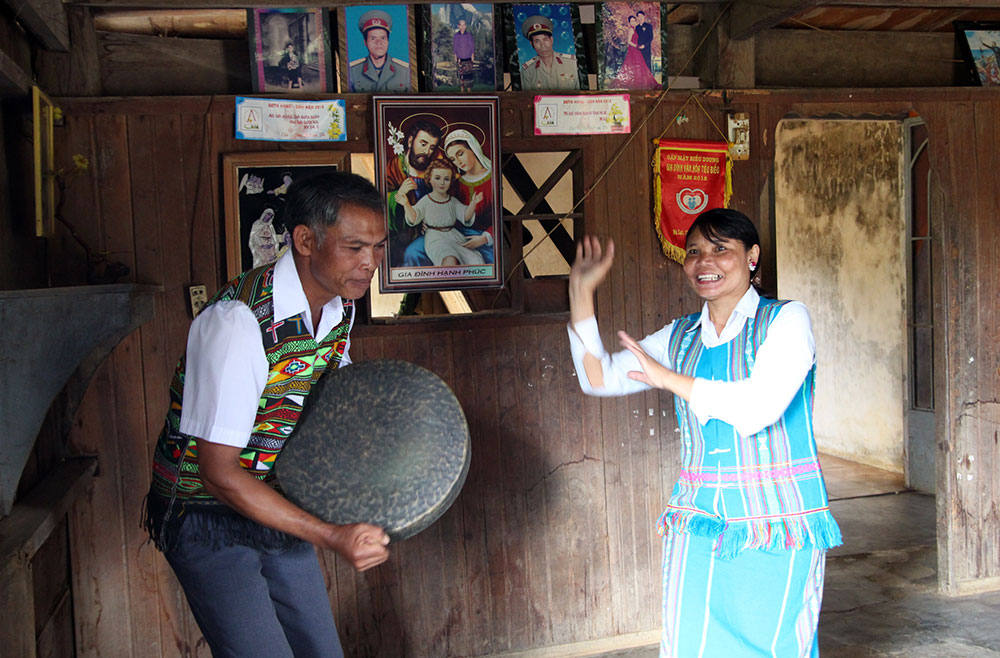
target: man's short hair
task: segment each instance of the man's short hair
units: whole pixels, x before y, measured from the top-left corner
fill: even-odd
[[[346,172],[334,171],[314,174],[295,180],[289,187],[286,198],[284,224],[290,233],[299,224],[308,226],[316,235],[317,245],[321,244],[329,227],[335,225],[344,206],[356,206],[379,213],[384,212],[384,202],[381,195],[371,182],[359,175]]]
[[[645,16],[645,12],[641,10],[638,10],[636,13],[636,15],[643,14],[641,15]]]
[[[406,142],[409,142],[411,138],[415,137],[420,131],[424,131],[430,136],[440,140],[443,134],[443,129],[435,123],[423,119],[419,119],[410,124],[406,133]]]

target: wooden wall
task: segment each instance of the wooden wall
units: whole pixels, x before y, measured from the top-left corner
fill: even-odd
[[[359,577],[331,554],[323,554],[334,609],[348,656],[471,656],[635,634],[654,641],[659,618],[659,544],[654,527],[678,467],[671,398],[650,393],[606,401],[581,396],[569,359],[563,315],[359,327],[352,351],[353,358],[402,357],[434,370],[454,388],[468,416],[472,433],[472,465],[463,493],[440,521],[416,537],[394,546],[390,562]],[[232,97],[60,100],[67,122],[57,136],[59,164],[82,152],[93,169],[70,188],[66,211],[89,241],[131,268],[130,280],[163,285],[155,319],[125,340],[95,376],[70,438],[74,451],[100,455],[100,472],[89,498],[77,504],[70,528],[77,648],[79,655],[191,656],[208,654],[168,568],[139,530],[140,505],[148,483],[151,450],[165,412],[167,384],[189,323],[185,297],[188,284],[219,285],[224,269],[220,174],[220,153],[276,149],[276,144],[233,140]],[[766,253],[772,243],[770,183],[774,128],[782,116],[903,116],[914,110],[929,121],[935,183],[936,278],[940,303],[939,433],[939,498],[943,587],[952,592],[979,579],[1000,577],[996,522],[997,347],[998,252],[996,123],[1000,94],[986,89],[901,92],[746,93],[729,97],[732,108],[751,114],[753,159],[735,164],[733,206],[760,220]],[[633,139],[585,204],[587,231],[614,238],[619,253],[609,282],[598,293],[598,311],[606,344],[618,328],[642,335],[699,306],[682,280],[680,267],[662,256],[650,221],[650,143],[688,100],[686,94],[672,95],[654,110],[652,97],[633,96]],[[502,99],[504,139],[531,137],[530,95],[510,94]],[[348,95],[350,151],[370,151],[367,97]],[[585,150],[587,178],[593,181],[624,144],[623,137],[594,137]],[[688,121],[672,128],[667,136],[712,139],[719,134],[693,101],[682,110]],[[58,282],[77,283],[79,255],[67,248],[52,274]],[[723,126],[721,95],[703,96],[713,121]],[[954,467],[958,455],[975,455],[965,466]]]

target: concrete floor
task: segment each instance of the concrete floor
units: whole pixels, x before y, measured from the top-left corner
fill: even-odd
[[[819,626],[819,642],[822,658],[1000,658],[1000,592],[957,598],[938,595],[936,585],[935,497],[910,491],[867,496],[833,501],[830,505],[844,533],[845,543],[828,554],[823,604]],[[603,654],[602,658],[657,658],[657,646]]]

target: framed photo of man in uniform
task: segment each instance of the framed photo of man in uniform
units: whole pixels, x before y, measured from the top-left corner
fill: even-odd
[[[254,93],[321,93],[335,91],[335,78],[332,60],[328,13],[323,9],[265,9],[247,9],[247,23],[251,62],[251,75]]]
[[[341,67],[342,92],[361,93],[409,93],[417,89],[417,66],[413,12],[409,5],[366,5],[342,7],[338,11],[338,29],[342,46],[340,61]]]
[[[666,32],[661,28],[667,24],[666,17],[667,5],[656,2],[609,2],[598,4],[596,12],[598,68],[598,89],[608,90],[659,89],[666,86],[667,78],[666,55]]]
[[[589,88],[578,5],[574,4],[514,4],[504,6],[505,33],[508,41],[508,51],[512,53],[510,64],[511,81],[513,88],[529,91],[581,90]]]
[[[499,98],[495,96],[456,95],[427,98],[374,97],[376,183],[385,196],[388,243],[380,273],[379,292],[414,292],[500,287],[503,281],[500,182]]]
[[[421,54],[424,74],[422,86],[425,91],[459,92],[489,92],[497,89],[497,69],[494,4],[449,3],[421,5],[424,49]]]

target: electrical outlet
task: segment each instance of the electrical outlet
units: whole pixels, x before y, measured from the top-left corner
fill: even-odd
[[[207,295],[206,286],[202,285],[189,286],[189,299],[192,318],[196,317],[198,314],[207,303]]]
[[[727,119],[728,125],[728,140],[730,144],[730,154],[733,160],[748,160],[750,155],[750,135],[749,116],[745,113],[734,113],[728,115]]]

